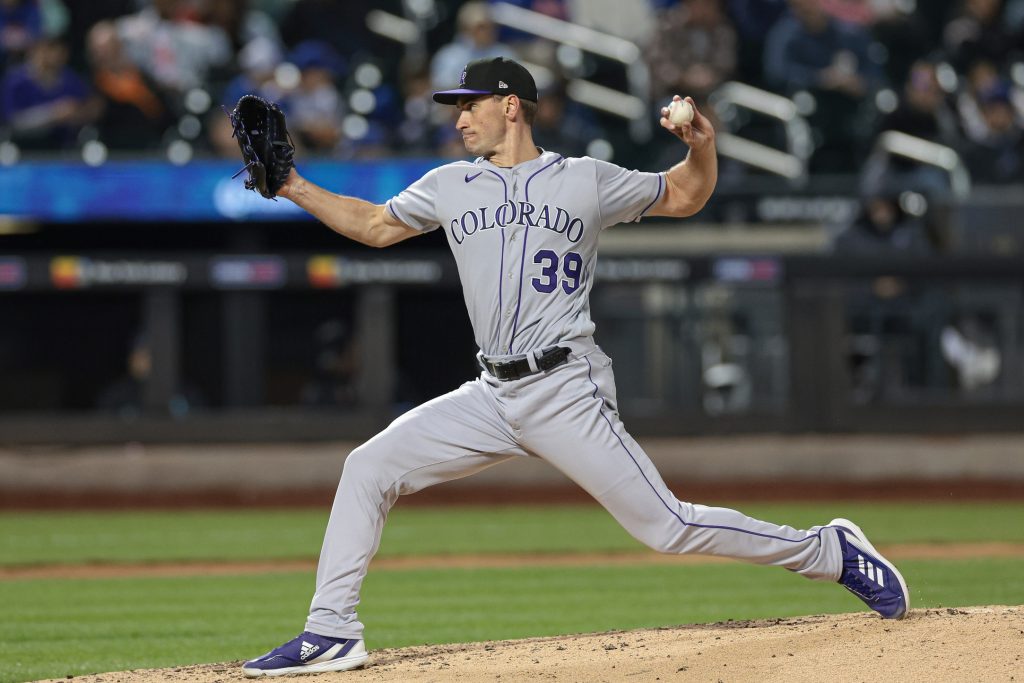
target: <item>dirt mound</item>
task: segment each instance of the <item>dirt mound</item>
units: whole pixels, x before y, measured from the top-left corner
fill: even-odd
[[[327,682],[388,681],[506,681],[537,680],[608,682],[635,680],[652,681],[838,681],[890,680],[904,682],[984,680],[1013,681],[1024,669],[1024,607],[991,606],[966,608],[913,610],[904,622],[885,621],[867,613],[816,616],[494,642],[414,647],[374,651],[366,669],[303,679]],[[80,683],[155,683],[159,682],[220,683],[244,680],[238,662],[92,675],[74,678]]]

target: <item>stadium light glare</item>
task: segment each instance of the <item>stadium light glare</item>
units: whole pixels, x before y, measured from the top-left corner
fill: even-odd
[[[342,131],[346,138],[353,140],[362,140],[369,132],[369,125],[367,121],[363,116],[356,114],[350,114],[344,118],[342,125]]]
[[[955,70],[949,63],[943,62],[936,66],[936,78],[941,88],[947,93],[955,93],[958,87],[959,79]]]
[[[354,76],[355,82],[361,87],[371,90],[380,86],[383,79],[382,71],[374,64],[369,62],[363,62],[355,69]]]
[[[875,98],[875,105],[878,110],[883,113],[891,113],[896,110],[899,104],[899,98],[894,90],[887,88],[877,91]]]
[[[575,72],[581,68],[583,64],[583,54],[581,50],[574,46],[562,44],[556,49],[556,57],[560,65],[567,70]]]
[[[373,92],[367,89],[360,88],[353,91],[349,97],[349,106],[355,112],[362,115],[370,114],[376,108],[377,100]]]
[[[208,92],[200,88],[193,88],[186,93],[184,102],[187,110],[191,113],[197,115],[201,115],[207,112],[212,105],[212,98]]]
[[[182,117],[178,124],[177,130],[183,139],[190,140],[194,140],[200,135],[202,128],[200,120],[194,115],[189,114]]]
[[[83,161],[87,166],[96,167],[103,165],[106,161],[108,157],[108,149],[103,143],[97,140],[90,140],[83,145],[81,153]]]
[[[299,85],[301,78],[301,72],[298,67],[293,64],[285,62],[281,64],[275,69],[274,76],[276,84],[285,91],[289,91],[294,89]]]
[[[614,147],[609,141],[598,138],[590,142],[587,147],[587,155],[593,158],[600,160],[607,161],[612,159],[614,155]]]
[[[193,149],[191,144],[184,140],[175,140],[168,146],[167,153],[168,160],[173,164],[177,166],[181,166],[186,164],[192,159],[193,153]]]
[[[1018,87],[1024,88],[1024,62],[1018,62],[1013,63],[1010,70],[1011,78]]]
[[[5,166],[12,166],[18,162],[20,158],[20,150],[17,145],[9,141],[0,142],[0,165]]]

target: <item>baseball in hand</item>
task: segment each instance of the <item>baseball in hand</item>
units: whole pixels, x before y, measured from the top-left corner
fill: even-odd
[[[673,100],[668,107],[669,110],[668,115],[669,122],[676,126],[680,126],[691,121],[694,115],[694,111],[692,106],[687,100]]]

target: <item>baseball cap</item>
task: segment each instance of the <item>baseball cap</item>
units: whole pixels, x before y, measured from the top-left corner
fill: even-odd
[[[297,44],[289,56],[289,61],[301,70],[317,68],[325,69],[336,76],[342,73],[345,69],[344,60],[332,46],[324,41],[308,40]]]
[[[515,61],[502,57],[480,59],[469,62],[465,67],[461,75],[459,88],[437,92],[433,94],[434,101],[443,104],[455,105],[460,96],[493,94],[502,95],[514,94],[525,100],[536,102],[538,98],[537,89],[534,79],[527,69]]]

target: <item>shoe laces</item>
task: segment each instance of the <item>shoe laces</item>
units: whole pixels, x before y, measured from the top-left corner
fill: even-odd
[[[849,590],[865,600],[878,600],[878,589],[865,578],[857,571],[852,569],[847,569],[844,577],[843,584]]]

